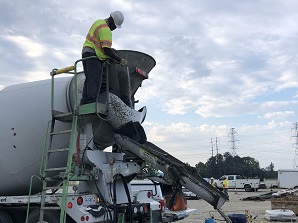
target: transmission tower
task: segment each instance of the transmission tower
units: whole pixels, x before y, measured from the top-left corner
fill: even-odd
[[[229,135],[231,139],[229,142],[230,144],[231,142],[231,145],[230,152],[233,157],[237,155],[236,152],[236,150],[238,150],[235,144],[236,141],[238,141],[240,140],[236,140],[235,137],[235,136],[237,133],[235,130],[235,128],[231,128],[230,131]]]
[[[216,159],[216,163],[218,163],[218,150],[219,152],[218,145],[219,141],[217,137],[216,136],[215,143],[212,139],[212,137],[210,143],[212,148],[211,152],[212,150],[212,157],[214,157],[214,147],[215,145],[216,153],[216,157],[215,155]]]
[[[294,130],[295,130],[295,135],[291,137],[295,137],[296,139],[295,143],[293,143],[294,148],[295,146],[295,151],[293,164],[293,168],[298,169],[298,124],[297,122],[292,124],[295,126],[291,129]]]

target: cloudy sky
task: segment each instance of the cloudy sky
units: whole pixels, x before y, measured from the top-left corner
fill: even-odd
[[[255,157],[263,168],[269,166],[271,162],[275,165],[275,169],[292,168],[295,156],[296,133],[293,124],[297,122],[298,86],[298,56],[298,25],[298,0],[202,0],[198,1],[192,0],[177,1],[173,0],[114,0],[110,1],[48,0],[1,0],[0,13],[0,89],[10,85],[49,78],[50,69],[72,65],[80,56],[82,45],[90,26],[96,19],[108,17],[111,11],[120,10],[125,14],[125,20],[122,29],[118,29],[113,32],[113,47],[117,49],[127,49],[141,51],[154,57],[157,63],[135,98],[141,101],[137,107],[147,106],[148,112],[144,126],[149,140],[183,161],[194,165],[199,162],[205,162],[212,154],[212,148],[222,154],[231,151],[231,127],[235,130],[235,143],[237,155]]]

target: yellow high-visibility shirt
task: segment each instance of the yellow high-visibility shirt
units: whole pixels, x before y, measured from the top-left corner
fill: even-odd
[[[104,52],[103,48],[106,47],[111,48],[112,44],[112,33],[105,20],[104,19],[100,19],[100,20],[95,21],[91,27],[86,37],[86,39],[83,45],[83,47],[89,47],[95,50],[95,52],[98,58],[102,60],[105,60],[109,58]]]
[[[228,181],[229,180],[225,179],[222,184],[223,184],[223,188],[228,188]]]
[[[212,186],[216,188],[217,186],[216,182],[214,180],[211,184]]]

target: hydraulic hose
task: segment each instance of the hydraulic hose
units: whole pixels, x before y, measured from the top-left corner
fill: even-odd
[[[123,183],[126,194],[128,199],[130,215],[130,223],[133,223],[133,216],[132,203],[127,183],[123,175],[121,174],[116,174],[114,177],[113,191],[114,197],[114,207],[116,207],[117,198],[116,195],[116,186],[115,181],[116,181],[118,177],[120,177]],[[114,209],[114,216],[116,220],[117,217],[116,212]]]

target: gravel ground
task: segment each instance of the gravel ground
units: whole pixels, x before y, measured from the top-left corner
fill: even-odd
[[[245,214],[245,210],[248,210],[252,217],[257,217],[252,222],[262,222],[264,223],[269,222],[264,216],[266,210],[271,210],[271,203],[270,199],[263,201],[242,201],[241,199],[246,197],[255,196],[266,193],[270,192],[270,189],[259,189],[258,192],[247,192],[240,190],[234,191],[236,190],[229,190],[229,194],[230,200],[225,203],[222,208],[226,214]],[[188,217],[184,219],[179,221],[179,223],[204,223],[205,219],[214,216],[216,222],[223,222],[223,218],[219,214],[210,204],[200,198],[199,200],[188,200],[188,207],[191,208],[198,209],[198,211],[192,214]]]

